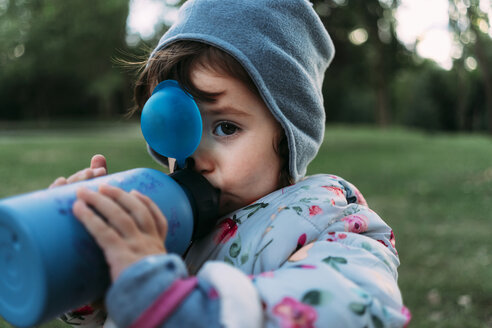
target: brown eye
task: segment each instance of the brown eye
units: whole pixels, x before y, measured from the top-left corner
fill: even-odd
[[[215,134],[219,136],[228,136],[232,135],[238,131],[239,129],[236,125],[230,122],[220,122],[216,127],[214,131]]]

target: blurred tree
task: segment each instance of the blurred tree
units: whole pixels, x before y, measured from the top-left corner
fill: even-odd
[[[376,123],[380,126],[400,123],[430,130],[478,130],[488,127],[492,133],[492,84],[490,66],[492,59],[492,48],[490,36],[486,34],[490,24],[484,0],[450,0],[450,24],[463,51],[450,71],[444,70],[431,61],[419,59],[415,53],[401,44],[396,35],[395,11],[401,0],[313,0],[314,7],[330,33],[336,48],[336,56],[327,73],[323,89],[328,122]],[[156,25],[154,35],[143,40],[137,35],[127,34],[126,25],[130,2],[139,0],[0,0],[0,119],[43,119],[63,117],[109,117],[123,112],[128,108],[131,95],[129,78],[113,67],[112,59],[125,57],[132,63],[138,58],[145,60],[167,27],[164,8],[161,22]],[[168,8],[181,6],[186,0],[152,0],[158,3],[165,3]]]
[[[46,119],[56,116],[86,116],[108,117],[125,107],[126,98],[124,94],[127,88],[123,76],[113,69],[111,59],[118,55],[116,50],[125,48],[126,20],[128,13],[128,0],[107,0],[103,1],[91,0],[0,0],[0,117],[6,119]]]
[[[431,60],[425,60],[418,65],[411,69],[402,70],[398,75],[394,81],[394,93],[396,108],[395,115],[398,121],[405,125],[419,128],[430,132],[441,131],[457,131],[463,128],[460,124],[458,112],[461,106],[465,106],[464,110],[468,110],[468,105],[471,101],[472,97],[476,98],[474,91],[476,87],[476,81],[468,74],[463,77],[466,81],[466,88],[463,88],[462,82],[458,76],[463,73],[458,70],[444,70]],[[459,103],[461,98],[464,105]]]
[[[387,126],[391,122],[393,99],[392,83],[398,71],[413,64],[411,53],[398,40],[396,34],[394,12],[399,3],[399,0],[368,0],[364,1],[350,0],[318,0],[313,2],[318,13],[331,35],[335,45],[336,51],[335,59],[327,74],[324,90],[327,111],[328,121],[375,122],[382,127]]]
[[[147,57],[158,43],[158,42],[162,36],[168,29],[172,23],[172,19],[166,19],[166,14],[175,13],[187,0],[146,0],[146,3],[153,2],[157,3],[163,7],[160,19],[158,19],[154,27],[154,32],[151,36],[143,37],[137,33],[128,35],[131,39],[132,51],[137,51],[141,54],[145,54],[145,60]],[[136,2],[140,0],[130,0],[130,2]]]
[[[455,35],[455,40],[461,48],[461,56],[455,62],[456,69],[460,72],[459,78],[463,87],[466,88],[466,74],[463,68],[469,71],[473,70],[478,67],[478,73],[481,79],[485,101],[485,109],[486,125],[490,134],[492,134],[492,72],[490,66],[492,62],[492,40],[489,34],[491,28],[488,14],[491,10],[490,6],[490,2],[477,0],[450,0],[449,13],[450,21],[450,25]],[[474,121],[473,117],[479,116],[476,106],[470,111],[466,111],[466,95],[464,91],[461,91],[459,117],[460,125],[464,128],[471,128],[478,124],[470,123]],[[471,119],[467,116],[472,115]]]

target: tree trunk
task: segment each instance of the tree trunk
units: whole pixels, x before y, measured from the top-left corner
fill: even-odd
[[[459,131],[463,131],[467,129],[466,118],[467,97],[468,93],[468,86],[466,82],[465,73],[462,66],[456,68],[457,80],[457,108],[456,117]]]
[[[361,7],[361,17],[363,17],[370,36],[369,42],[374,51],[373,55],[368,56],[372,72],[373,89],[375,93],[376,98],[375,119],[378,126],[382,128],[387,127],[390,123],[390,99],[388,90],[389,72],[388,64],[384,45],[378,36],[379,30],[377,22],[383,16],[382,11],[379,17],[372,14],[369,6],[371,2],[366,3],[366,7]],[[373,5],[381,9],[378,2],[373,0]]]
[[[387,88],[387,84],[385,80],[382,72],[379,72],[379,74],[376,78],[376,83],[375,87],[377,100],[376,119],[378,126],[383,128],[387,126],[390,122],[389,111],[389,98]]]
[[[472,23],[472,29],[477,36],[475,44],[475,52],[477,59],[482,78],[483,83],[486,102],[486,111],[488,118],[488,130],[489,134],[492,134],[492,75],[489,69],[489,65],[488,60],[485,53],[484,48],[483,40],[481,34],[483,32],[479,31]]]

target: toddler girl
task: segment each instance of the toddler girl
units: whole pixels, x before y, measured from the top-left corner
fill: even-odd
[[[113,283],[105,298],[109,318],[119,327],[401,327],[407,324],[409,315],[402,302],[397,282],[398,259],[392,230],[368,206],[362,195],[352,184],[334,175],[305,176],[307,166],[316,154],[323,139],[325,119],[321,88],[325,71],[334,54],[333,43],[308,0],[190,0],[181,8],[178,20],[161,39],[136,83],[137,111],[141,109],[156,85],[165,79],[174,79],[196,99],[203,119],[203,135],[200,145],[192,157],[192,167],[221,190],[220,209],[221,216],[213,232],[201,239],[193,241],[184,259],[176,255],[167,253],[163,245],[168,229],[165,218],[152,201],[137,192],[127,193],[114,187],[102,186],[98,192],[80,189],[73,211],[102,248],[110,268]],[[54,186],[106,174],[104,156],[94,156],[90,167],[67,179],[58,179]],[[165,166],[171,161],[148,147],[152,156]],[[104,215],[106,223],[97,213]]]

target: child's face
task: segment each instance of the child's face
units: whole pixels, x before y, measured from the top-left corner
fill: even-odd
[[[216,98],[216,102],[198,102],[203,121],[203,133],[201,143],[192,157],[195,161],[195,169],[206,177],[213,186],[221,190],[220,209],[220,215],[225,215],[254,201],[277,189],[279,185],[279,175],[281,167],[281,161],[274,148],[281,134],[281,128],[262,100],[238,80],[197,65],[191,72],[191,82],[200,90],[210,93],[220,93]]]

